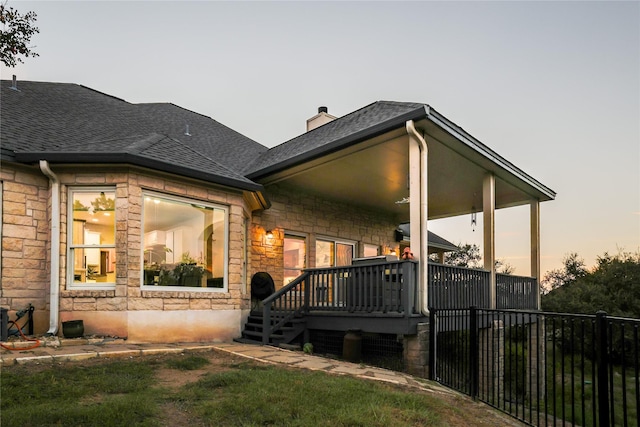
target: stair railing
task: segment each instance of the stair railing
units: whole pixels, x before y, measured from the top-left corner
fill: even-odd
[[[304,284],[310,273],[305,272],[290,283],[277,291],[262,301],[263,307],[263,317],[262,340],[263,345],[269,344],[270,336],[279,330],[295,317],[300,315],[308,302],[308,298],[305,298],[305,289]]]

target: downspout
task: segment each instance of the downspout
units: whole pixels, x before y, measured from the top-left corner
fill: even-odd
[[[420,236],[419,251],[419,274],[418,272],[420,286],[419,291],[420,310],[423,315],[428,316],[428,285],[429,281],[428,272],[428,229],[427,225],[428,213],[428,179],[427,168],[428,148],[425,139],[416,130],[413,120],[406,121],[406,127],[409,138],[415,140],[420,150],[420,168],[419,219],[419,233],[412,233],[415,227],[413,223],[411,225],[411,235],[416,235]]]
[[[40,160],[40,168],[44,175],[49,178],[51,186],[51,222],[50,231],[51,237],[50,260],[50,325],[46,335],[56,335],[58,331],[59,315],[59,290],[60,282],[59,277],[60,273],[59,269],[60,261],[60,196],[59,194],[60,188],[59,180],[50,168],[47,160]]]

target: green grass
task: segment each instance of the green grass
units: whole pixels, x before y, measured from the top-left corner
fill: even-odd
[[[59,425],[89,426],[150,425],[146,421],[152,419],[158,403],[151,387],[153,383],[153,364],[143,364],[130,361],[120,361],[88,367],[78,365],[61,368],[52,368],[31,372],[27,366],[11,368],[3,367],[1,379],[1,399],[0,409],[2,425],[38,426]]]
[[[207,425],[232,426],[268,425],[313,426],[376,426],[439,425],[439,419],[434,413],[433,408],[422,395],[404,393],[348,377],[329,376],[321,372],[287,371],[272,366],[258,367],[253,366],[244,369],[210,374],[184,389],[180,396],[181,403],[199,416]]]
[[[181,358],[174,358],[167,361],[166,365],[171,368],[185,371],[201,369],[202,368],[210,363],[208,359],[204,357],[195,355],[191,355]]]
[[[208,359],[199,355],[174,355],[151,359],[115,360],[79,364],[71,362],[59,365],[32,367],[26,364],[2,367],[0,412],[1,426],[161,426],[171,422],[166,413],[166,408],[178,408],[178,417],[188,413],[190,425],[227,426],[262,426],[267,425],[290,426],[433,426],[448,425],[438,413],[459,416],[462,411],[430,396],[350,377],[303,370],[290,370],[271,365],[265,366],[251,362],[231,363],[212,370],[181,387],[162,386],[153,375],[159,369],[176,369],[188,376],[191,370],[205,368],[210,364]]]

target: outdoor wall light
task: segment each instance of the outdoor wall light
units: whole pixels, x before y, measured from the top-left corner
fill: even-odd
[[[265,235],[267,239],[272,239],[274,236],[272,230],[267,230]]]

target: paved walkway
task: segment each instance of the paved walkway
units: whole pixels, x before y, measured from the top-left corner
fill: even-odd
[[[11,364],[46,363],[58,361],[68,361],[101,358],[140,356],[155,354],[165,354],[214,349],[267,363],[286,365],[292,367],[314,370],[319,370],[334,374],[351,375],[357,377],[414,387],[435,393],[456,394],[456,392],[442,387],[435,383],[399,372],[335,359],[306,354],[301,351],[293,351],[274,347],[240,343],[187,343],[165,344],[131,343],[124,340],[112,339],[61,339],[57,337],[43,338],[40,346],[27,350],[10,350],[0,347],[0,366]],[[2,343],[19,348],[27,346],[30,342],[18,342]]]

